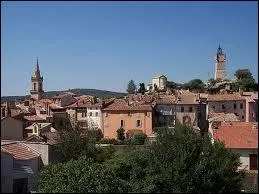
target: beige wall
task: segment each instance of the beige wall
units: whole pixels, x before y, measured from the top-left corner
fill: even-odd
[[[21,140],[23,139],[23,122],[10,117],[8,117],[2,120],[1,121],[1,139]]]
[[[247,168],[245,169],[250,170],[250,162],[249,155],[252,154],[258,154],[258,149],[231,149],[235,152],[239,154],[240,154],[240,162],[242,163],[240,167],[238,168],[241,169]]]
[[[102,113],[103,129],[103,131],[104,137],[113,138],[117,138],[117,129],[120,128],[121,120],[123,120],[124,124],[123,128],[125,129],[125,133],[129,130],[135,129],[139,129],[143,131],[146,135],[150,135],[152,132],[152,113],[150,110],[148,113],[149,116],[145,116],[145,112],[131,112],[131,116],[128,115],[128,112],[124,111],[106,111]],[[139,127],[136,126],[138,120],[142,121],[141,122],[141,126]]]
[[[183,123],[184,116],[185,117],[189,117],[191,121],[191,125],[193,126],[197,126],[197,105],[184,105],[186,104],[182,105],[178,104],[177,106],[176,104],[176,118],[182,125]],[[181,112],[181,107],[184,107],[184,112]],[[189,112],[189,107],[192,107],[192,112]]]
[[[212,101],[208,102],[208,113],[213,112],[217,113],[218,112],[235,113],[239,114],[238,115],[238,119],[241,121],[246,121],[246,104],[245,100],[241,100],[243,101]],[[240,106],[241,102],[243,104],[243,108],[241,110]],[[223,109],[222,108],[223,103],[225,106],[225,110]],[[236,109],[234,109],[234,102],[236,105]],[[215,109],[213,107],[214,105]]]

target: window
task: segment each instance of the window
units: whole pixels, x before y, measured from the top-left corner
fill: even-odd
[[[128,112],[128,116],[131,116],[131,114],[132,113]]]
[[[184,107],[181,107],[181,112],[184,112]]]
[[[243,103],[240,103],[240,109],[243,109]]]
[[[124,125],[124,123],[122,119],[120,122],[120,127],[123,127]]]
[[[35,125],[33,128],[33,133],[36,134],[37,134],[37,127]]]
[[[84,113],[82,111],[82,117],[84,117]]]
[[[222,109],[225,110],[225,108],[226,108],[224,104],[222,104]]]
[[[193,112],[193,107],[189,107],[189,112]]]
[[[34,83],[34,89],[32,90],[36,90],[36,83]]]
[[[106,117],[108,117],[108,113],[106,111],[105,116]]]
[[[258,157],[257,154],[250,154],[249,156],[250,166],[250,170],[257,170],[258,169],[258,165],[257,158]]]
[[[215,110],[215,106],[211,107],[214,109],[212,110]]]
[[[90,111],[89,116],[92,116],[92,112],[91,113]]]
[[[242,119],[244,119],[244,116],[242,114]]]
[[[98,112],[96,112],[95,114],[96,118],[98,116]]]
[[[236,109],[236,103],[233,104],[234,109]]]
[[[139,120],[137,120],[136,125],[138,127],[142,126],[141,125],[141,121]]]

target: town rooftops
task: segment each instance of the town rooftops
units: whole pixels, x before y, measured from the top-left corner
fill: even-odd
[[[12,143],[1,144],[1,151],[7,152],[8,153],[12,155],[13,157],[14,158],[18,160],[27,160],[35,158],[40,156],[40,154],[27,146],[24,144],[23,143],[11,142]]]
[[[232,94],[209,94],[208,97],[208,101],[238,101],[245,100],[244,96],[243,98],[239,93],[234,93]]]
[[[240,121],[237,116],[233,113],[229,113],[219,112],[218,113],[210,112],[208,115],[209,120],[212,121],[212,120],[215,121]]]
[[[224,121],[219,128],[213,131],[213,136],[214,140],[216,140],[223,141],[226,147],[231,148],[243,148],[243,149],[247,148],[254,149],[258,149],[258,122],[257,124],[253,123],[237,122],[228,122],[224,123]]]

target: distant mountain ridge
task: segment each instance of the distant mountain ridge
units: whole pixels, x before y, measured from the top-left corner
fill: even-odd
[[[75,88],[77,89],[73,89],[61,91],[50,91],[44,92],[44,98],[50,98],[55,95],[61,93],[66,92],[70,92],[74,93],[78,96],[85,95],[90,95],[95,96],[100,98],[103,97],[120,97],[125,95],[126,93],[115,92],[111,91],[102,90],[94,89],[81,89]],[[29,99],[30,97],[30,95],[25,95],[23,96],[2,96],[1,98],[1,102],[8,102],[20,99]]]

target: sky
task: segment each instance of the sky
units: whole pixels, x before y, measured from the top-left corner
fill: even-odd
[[[257,2],[154,2],[139,2],[135,1],[129,2],[51,2],[9,2],[1,2],[1,96],[14,95],[25,95],[29,94],[31,87],[30,79],[36,65],[36,61],[38,56],[40,69],[44,79],[43,87],[44,91],[61,90],[76,88],[85,88],[98,89],[121,92],[125,92],[129,80],[133,79],[137,85],[143,81],[146,85],[151,82],[152,77],[163,74],[171,81],[183,83],[196,78],[206,81],[214,76],[215,65],[214,59],[219,43],[227,57],[227,72],[228,78],[233,78],[235,71],[240,68],[249,68],[255,79],[258,80],[258,13]]]

